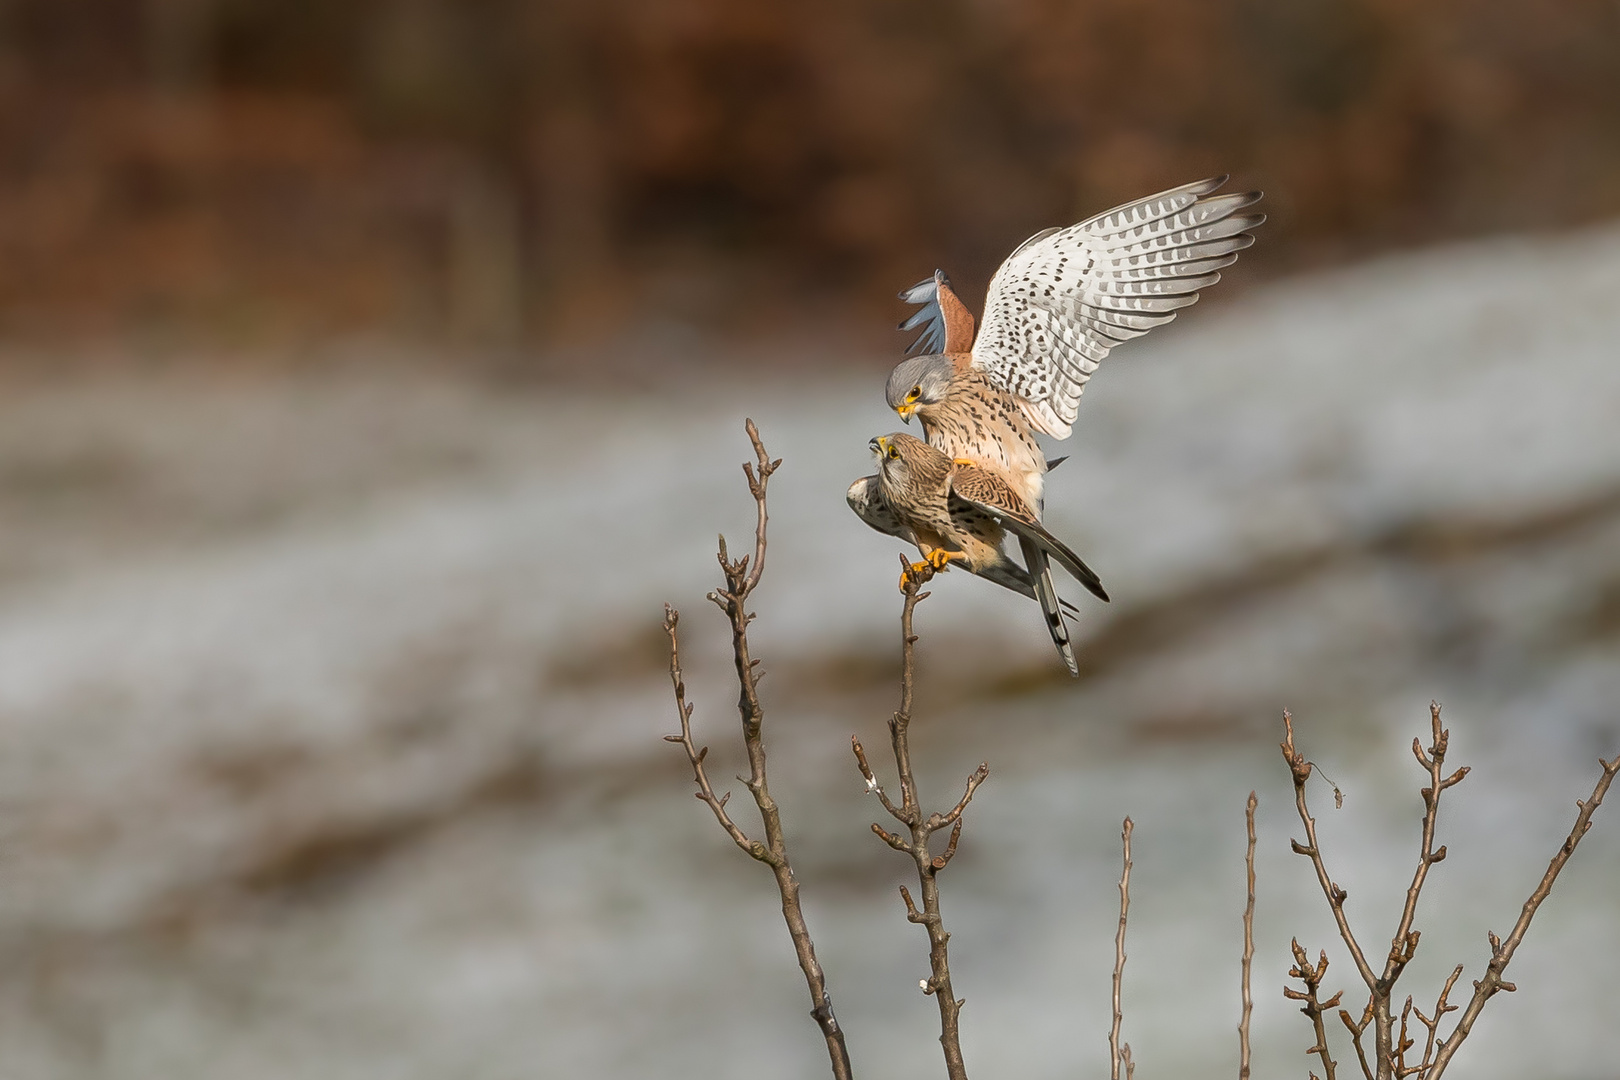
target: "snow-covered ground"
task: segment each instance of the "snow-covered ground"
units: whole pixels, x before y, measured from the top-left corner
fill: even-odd
[[[505,386],[378,370],[214,381],[148,374],[13,388],[0,412],[0,1078],[820,1077],[826,1065],[767,875],[737,853],[693,799],[681,756],[658,738],[674,726],[658,620],[663,600],[682,607],[690,689],[717,779],[740,770],[721,619],[709,606],[715,532],[747,539],[745,414],[786,463],[772,484],[773,537],[754,641],[765,662],[773,772],[823,963],[862,1076],[937,1076],[934,1005],[915,990],[927,956],[894,891],[906,865],[866,831],[876,811],[847,756],[850,733],[881,746],[897,656],[896,543],[866,530],[842,505],[846,483],[869,468],[866,439],[897,426],[878,393],[889,360],[874,356],[869,376],[816,373],[697,385],[681,397]],[[1439,698],[1470,779],[1452,792],[1408,982],[1425,1010],[1452,963],[1483,966],[1486,929],[1506,932],[1620,736],[1620,231],[1426,252],[1276,286],[1123,347],[1092,382],[1048,495],[1048,521],[1098,569],[1116,600],[1104,608],[1075,588],[1084,678],[1066,677],[1031,605],[956,572],[919,609],[923,673],[914,738],[925,796],[947,804],[980,759],[992,765],[943,888],[969,1068],[979,1076],[1098,1076],[1105,1068],[1119,818],[1137,820],[1125,1033],[1146,1076],[1234,1071],[1245,794],[1262,794],[1255,1076],[1299,1076],[1310,1030],[1280,994],[1291,936],[1334,957],[1333,985],[1355,983],[1304,861],[1288,853],[1292,808],[1276,743],[1284,707],[1347,801],[1315,792],[1325,847],[1370,954],[1383,952],[1414,857],[1420,774],[1406,748]],[[1612,1075],[1610,973],[1620,956],[1620,803],[1604,809],[1510,969],[1521,991],[1493,1000],[1456,1066],[1473,1077]]]

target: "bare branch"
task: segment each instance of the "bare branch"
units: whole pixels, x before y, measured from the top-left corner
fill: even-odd
[[[1407,1067],[1405,1057],[1406,1051],[1412,1047],[1413,1041],[1408,1035],[1409,1019],[1413,1011],[1414,999],[1408,994],[1401,1013],[1399,1035],[1393,1044],[1392,1063],[1394,1074],[1397,1078],[1403,1078],[1417,1071],[1417,1067]]]
[[[1620,754],[1607,763],[1599,758],[1602,774],[1588,800],[1576,802],[1579,810],[1571,831],[1553,857],[1545,874],[1523,906],[1520,915],[1507,939],[1499,941],[1491,934],[1492,953],[1484,978],[1474,983],[1475,992],[1452,1032],[1442,1043],[1424,1080],[1439,1080],[1450,1060],[1470,1032],[1486,1002],[1498,991],[1511,991],[1516,988],[1501,977],[1517,947],[1522,941],[1536,912],[1551,890],[1558,875],[1591,825],[1591,817],[1602,801],[1620,768]]]
[[[873,823],[871,828],[874,833],[893,849],[909,854],[911,853],[911,846],[904,839],[883,829],[881,825]]]
[[[765,861],[768,853],[763,846],[753,843],[732,820],[724,807],[730,796],[716,797],[708,779],[703,764],[709,748],[696,748],[691,738],[690,717],[694,706],[686,702],[684,682],[679,659],[678,628],[679,612],[666,603],[665,608],[664,627],[669,638],[671,655],[670,670],[681,730],[678,734],[664,736],[666,741],[677,742],[683,746],[694,771],[694,778],[699,790],[694,794],[708,805],[719,823],[742,851]]]
[[[1620,768],[1620,760],[1600,762],[1603,772],[1589,800],[1578,803],[1579,813],[1570,834],[1553,858],[1544,877],[1521,910],[1520,917],[1505,942],[1490,934],[1491,956],[1484,978],[1474,983],[1475,993],[1450,1035],[1437,1044],[1439,1024],[1447,1013],[1458,1010],[1447,1001],[1462,968],[1456,968],[1440,993],[1433,1017],[1426,1017],[1409,995],[1400,1013],[1398,1032],[1391,1008],[1394,987],[1417,951],[1421,933],[1412,927],[1429,868],[1446,857],[1446,847],[1433,845],[1441,794],[1462,781],[1470,771],[1465,767],[1444,771],[1450,733],[1442,727],[1440,705],[1431,702],[1431,744],[1426,748],[1415,738],[1411,753],[1428,775],[1428,784],[1419,790],[1424,804],[1419,857],[1382,972],[1374,976],[1352,933],[1343,908],[1346,892],[1331,881],[1321,856],[1314,823],[1306,803],[1305,786],[1315,766],[1295,749],[1291,717],[1284,713],[1285,739],[1281,749],[1293,775],[1297,810],[1306,830],[1306,843],[1292,842],[1293,851],[1310,858],[1341,934],[1369,991],[1367,1006],[1359,1024],[1342,1008],[1338,1015],[1351,1036],[1365,1080],[1437,1080],[1472,1027],[1486,1001],[1497,992],[1516,989],[1501,976],[1541,903],[1548,897],[1557,876],[1590,826],[1592,816]],[[1296,944],[1297,966],[1290,973],[1307,981],[1307,992],[1284,990],[1288,997],[1307,1002],[1305,1010],[1317,1028],[1317,1047],[1331,1076],[1320,1012],[1336,1004],[1340,995],[1317,1005],[1313,979],[1319,982],[1327,960],[1313,970]],[[1407,1052],[1416,1044],[1409,1034],[1413,1015],[1427,1030],[1422,1058],[1408,1065]],[[1360,1038],[1370,1024],[1376,1029],[1371,1061]]]
[[[988,763],[981,763],[975,771],[967,778],[964,794],[954,808],[945,815],[932,814],[927,823],[931,831],[936,831],[957,823],[980,784],[988,777]]]
[[[1129,879],[1132,866],[1131,853],[1131,841],[1134,825],[1130,817],[1125,817],[1122,828],[1123,866],[1119,885],[1120,897],[1120,913],[1116,939],[1115,963],[1113,971],[1112,994],[1113,1015],[1109,1041],[1111,1061],[1111,1080],[1119,1080],[1121,1065],[1125,1064],[1128,1077],[1131,1070],[1128,1045],[1122,1052],[1119,1040],[1122,1022],[1122,1008],[1121,995],[1123,971],[1126,959],[1125,942],[1129,904]]]
[[[900,885],[899,890],[907,910],[908,921],[920,924],[926,922],[926,916],[918,910],[910,893],[906,886]],[[926,990],[929,984],[924,983]],[[932,993],[931,988],[927,992]]]
[[[932,863],[933,867],[936,871],[944,868],[955,855],[963,826],[962,820],[958,818],[953,827],[948,842],[946,850],[940,855],[933,858]]]
[[[909,831],[909,840],[874,825],[872,830],[890,846],[911,856],[918,872],[920,909],[907,888],[900,887],[909,921],[924,926],[929,938],[931,975],[920,983],[924,993],[937,998],[941,1020],[941,1043],[950,1080],[967,1080],[960,1048],[958,1017],[964,1002],[953,997],[947,945],[950,936],[943,928],[936,875],[955,855],[962,831],[962,813],[989,772],[984,763],[969,777],[963,797],[949,813],[924,815],[910,759],[908,734],[912,708],[916,637],[913,631],[914,606],[929,594],[918,590],[934,575],[926,565],[914,572],[908,568],[902,579],[903,605],[901,621],[902,641],[901,703],[889,722],[891,744],[901,787],[901,802],[897,807],[878,783],[858,739],[852,739],[852,748],[869,789],[877,794],[886,810]],[[948,846],[940,856],[931,855],[929,844],[932,834],[947,827],[952,828]]]
[[[1417,933],[1411,930],[1419,897],[1430,866],[1445,859],[1444,847],[1436,851],[1433,842],[1441,793],[1461,780],[1469,771],[1466,767],[1459,769],[1449,778],[1444,778],[1443,767],[1449,741],[1449,732],[1441,727],[1439,703],[1431,702],[1432,744],[1426,754],[1419,740],[1414,738],[1412,748],[1416,761],[1430,773],[1430,786],[1420,789],[1426,807],[1422,824],[1419,861],[1407,893],[1401,919],[1394,936],[1384,972],[1384,980],[1393,984],[1414,954],[1418,943]]]
[[[1419,944],[1420,932],[1412,928],[1420,895],[1430,867],[1445,858],[1445,847],[1436,850],[1433,844],[1441,793],[1462,780],[1469,771],[1465,766],[1447,778],[1444,768],[1450,733],[1442,727],[1440,704],[1431,701],[1431,744],[1426,753],[1418,738],[1413,739],[1412,752],[1419,765],[1429,773],[1429,785],[1419,790],[1425,806],[1421,827],[1419,859],[1406,895],[1401,917],[1393,937],[1382,974],[1373,990],[1372,1003],[1376,1045],[1379,1049],[1379,1076],[1403,1075],[1406,1038],[1406,1018],[1403,1012],[1401,1036],[1395,1040],[1392,1030],[1393,1019],[1390,1009],[1394,986],[1414,956]]]
[[[765,563],[767,523],[766,500],[766,487],[771,476],[781,464],[781,459],[770,459],[764,448],[756,427],[751,419],[745,419],[745,429],[756,454],[758,477],[747,462],[742,467],[751,493],[757,504],[757,518],[753,567],[746,580],[736,583],[741,589],[735,589],[743,598],[756,587],[762,575]],[[746,570],[748,560],[746,556],[738,565],[738,570]]]
[[[1425,1017],[1420,1009],[1413,1009],[1414,1013],[1427,1030],[1424,1052],[1419,1064],[1406,1071],[1419,1076],[1420,1080],[1427,1075],[1432,1063],[1439,1023],[1446,1013],[1456,1011],[1458,1007],[1447,1003],[1450,992],[1463,970],[1463,965],[1459,964],[1454,969],[1444,986],[1437,1000],[1435,1011],[1433,1017]]]
[[[823,1033],[835,1080],[848,1080],[852,1073],[843,1030],[837,1021],[799,900],[800,887],[789,862],[779,806],[769,792],[763,731],[764,711],[758,695],[758,661],[751,657],[746,629],[754,617],[745,607],[764,570],[767,546],[767,489],[769,480],[782,461],[769,459],[751,419],[745,426],[757,460],[742,467],[756,507],[755,545],[752,555],[731,561],[724,537],[719,537],[717,557],[726,585],[707,595],[726,615],[731,627],[734,665],[740,693],[738,703],[742,732],[750,768],[744,781],[760,812],[765,841],[749,840],[725,812],[725,797],[716,799],[701,766],[707,749],[694,749],[690,732],[691,705],[686,703],[679,665],[676,629],[679,614],[666,605],[665,627],[671,642],[671,675],[681,722],[681,734],[665,738],[682,744],[692,765],[701,797],[738,846],[771,868],[780,894],[784,918],[811,996],[813,1016]]]
[[[1309,857],[1343,938],[1362,977],[1370,989],[1375,989],[1376,978],[1355,938],[1343,909],[1343,901],[1348,894],[1331,880],[1322,858],[1316,834],[1315,821],[1308,809],[1305,789],[1314,765],[1295,749],[1291,716],[1286,710],[1283,715],[1285,726],[1285,741],[1281,745],[1284,757],[1291,770],[1296,798],[1296,809],[1306,830],[1307,844],[1291,841],[1295,853]]]
[[[1348,1010],[1339,1009],[1338,1016],[1350,1033],[1359,1064],[1366,1080],[1374,1080],[1374,1073],[1368,1061],[1362,1044],[1361,1037],[1372,1017],[1372,1005],[1370,997],[1360,1025],[1352,1020]]]
[[[867,783],[869,792],[876,794],[887,812],[903,824],[910,824],[907,815],[900,808],[895,806],[882,788],[869,764],[864,749],[857,736],[851,736],[852,749],[857,760],[859,769]]]
[[[1257,806],[1257,793],[1251,790],[1246,803],[1247,846],[1246,857],[1247,899],[1243,918],[1244,948],[1241,965],[1241,1018],[1238,1028],[1240,1044],[1240,1065],[1239,1080],[1248,1080],[1251,1069],[1250,1025],[1252,1009],[1251,972],[1254,949],[1253,926],[1256,882],[1254,864],[1256,845],[1255,819]]]
[[[1323,1016],[1325,1012],[1338,1006],[1342,993],[1335,993],[1331,999],[1324,1001],[1319,1000],[1319,988],[1329,966],[1325,952],[1320,953],[1318,963],[1312,967],[1305,951],[1295,939],[1290,943],[1296,965],[1288,970],[1291,977],[1299,978],[1307,989],[1302,992],[1285,987],[1283,993],[1288,999],[1304,1002],[1300,1010],[1312,1021],[1317,1042],[1305,1052],[1319,1055],[1326,1074],[1326,1080],[1335,1080],[1336,1063],[1330,1056]]]

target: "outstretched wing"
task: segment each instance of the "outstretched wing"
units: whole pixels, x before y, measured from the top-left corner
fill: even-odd
[[[1239,213],[1261,199],[1259,192],[1212,196],[1228,177],[1222,176],[1181,186],[1113,209],[1078,224],[1042,232],[1024,242],[999,268],[988,289],[982,328],[972,348],[973,365],[1025,403],[1030,423],[1056,438],[1068,437],[1084,384],[1114,346],[1173,319],[1177,310],[1197,302],[1198,291],[1219,281],[1219,272],[1255,239],[1246,231],[1264,222],[1264,215]]]
[[[993,517],[1004,527],[1024,541],[1029,541],[1052,558],[1092,593],[1106,602],[1109,598],[1098,577],[1075,553],[1043,527],[1027,505],[1003,479],[989,471],[966,465],[958,465],[953,470],[950,481],[950,495]],[[1031,573],[1038,573],[1038,568],[1031,566]]]
[[[948,276],[941,270],[936,270],[933,276],[900,293],[899,298],[909,303],[923,306],[900,324],[898,330],[906,331],[922,327],[922,332],[906,349],[906,354],[952,354],[969,352],[973,342],[975,322],[971,313],[952,289]]]

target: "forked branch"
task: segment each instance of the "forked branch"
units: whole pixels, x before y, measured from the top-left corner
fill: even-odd
[[[1497,992],[1516,989],[1501,977],[1537,911],[1591,823],[1592,816],[1620,768],[1620,758],[1600,764],[1603,771],[1590,798],[1580,803],[1574,826],[1531,895],[1506,941],[1489,934],[1491,954],[1484,977],[1474,983],[1474,994],[1449,1035],[1441,1039],[1438,1032],[1445,1015],[1458,1009],[1448,998],[1463,967],[1456,967],[1439,995],[1432,1015],[1426,1016],[1408,995],[1397,1022],[1391,1006],[1395,986],[1419,948],[1420,934],[1413,924],[1429,868],[1446,858],[1446,847],[1433,845],[1442,793],[1462,781],[1470,772],[1466,766],[1447,773],[1445,767],[1450,732],[1442,727],[1439,704],[1431,704],[1431,744],[1426,748],[1414,738],[1411,752],[1428,777],[1428,784],[1419,790],[1424,805],[1418,859],[1383,968],[1376,975],[1359,948],[1344,911],[1345,891],[1331,880],[1321,854],[1314,822],[1307,805],[1306,784],[1315,766],[1295,748],[1291,716],[1284,714],[1285,738],[1281,749],[1293,776],[1297,810],[1306,834],[1306,842],[1293,841],[1293,851],[1310,859],[1341,935],[1370,994],[1359,1022],[1342,1008],[1337,1015],[1351,1036],[1365,1080],[1438,1080],[1468,1034],[1486,1002]],[[1320,1054],[1331,1079],[1334,1064],[1327,1053],[1322,1013],[1337,1004],[1339,995],[1320,1003],[1315,992],[1326,968],[1326,956],[1314,968],[1295,943],[1296,966],[1290,973],[1306,982],[1306,992],[1285,990],[1286,995],[1302,1002],[1316,1029],[1317,1041],[1311,1052]],[[1422,1057],[1409,1065],[1408,1053],[1414,1046],[1412,1018],[1426,1030]],[[1370,1061],[1361,1039],[1369,1025],[1375,1030]]]
[[[686,701],[678,644],[679,613],[666,604],[664,624],[671,648],[671,676],[681,731],[664,737],[683,746],[693,770],[697,797],[706,803],[723,829],[742,850],[771,869],[780,894],[784,918],[812,999],[812,1015],[824,1036],[835,1080],[848,1080],[852,1073],[843,1031],[837,1021],[799,900],[799,886],[788,857],[779,808],[769,791],[763,735],[764,711],[758,695],[758,661],[751,657],[746,629],[755,616],[746,610],[748,599],[761,579],[767,550],[767,490],[769,479],[782,462],[768,457],[752,420],[745,424],[757,460],[742,466],[757,512],[753,553],[730,560],[724,536],[719,538],[718,557],[725,584],[707,597],[725,613],[730,624],[736,675],[740,691],[738,704],[744,743],[751,771],[744,781],[760,813],[764,840],[751,839],[734,823],[725,806],[730,795],[716,796],[703,766],[708,747],[696,748],[689,725],[693,706]]]
[[[918,876],[920,907],[905,885],[900,890],[909,921],[924,927],[929,937],[931,977],[920,982],[924,993],[936,997],[941,1017],[941,1041],[949,1080],[967,1080],[959,1039],[959,1013],[965,1001],[954,998],[948,955],[949,934],[944,929],[940,908],[937,876],[955,855],[962,830],[962,816],[989,770],[984,762],[968,777],[962,797],[949,812],[924,814],[912,768],[909,746],[909,727],[912,716],[915,650],[913,614],[916,605],[930,594],[918,591],[934,574],[926,565],[903,576],[901,699],[899,709],[889,719],[891,745],[900,783],[900,801],[897,805],[881,785],[858,738],[852,738],[852,750],[869,792],[876,794],[885,810],[904,828],[905,835],[892,834],[874,822],[872,831],[891,847],[912,857]],[[934,856],[929,847],[932,834],[950,828],[949,842],[943,852]]]
[[[1609,761],[1598,760],[1603,771],[1590,797],[1584,801],[1577,801],[1578,814],[1570,832],[1552,859],[1545,874],[1523,906],[1519,917],[1507,938],[1500,941],[1495,934],[1488,934],[1492,952],[1484,977],[1474,983],[1475,992],[1452,1032],[1444,1041],[1436,1053],[1432,1067],[1420,1080],[1439,1080],[1450,1060],[1470,1032],[1486,1002],[1498,991],[1514,991],[1516,987],[1501,977],[1518,946],[1522,941],[1536,912],[1549,894],[1559,874],[1592,824],[1592,815],[1601,803],[1620,768],[1620,755]]]
[[[1319,953],[1319,961],[1314,966],[1309,962],[1308,955],[1295,938],[1291,943],[1295,964],[1289,971],[1290,976],[1301,980],[1305,987],[1304,992],[1285,987],[1283,993],[1288,999],[1303,1002],[1301,1010],[1312,1022],[1316,1040],[1305,1054],[1318,1054],[1325,1070],[1325,1080],[1336,1080],[1336,1063],[1331,1057],[1323,1017],[1325,1012],[1338,1006],[1343,992],[1336,993],[1326,1001],[1321,1000],[1319,990],[1329,965],[1325,952]]]
[[[1281,744],[1284,757],[1290,769],[1295,793],[1296,808],[1305,830],[1306,842],[1291,841],[1292,851],[1310,859],[1341,935],[1369,991],[1376,987],[1376,978],[1355,937],[1344,911],[1343,902],[1349,894],[1332,881],[1323,859],[1317,837],[1315,820],[1307,807],[1306,786],[1315,766],[1295,749],[1291,715],[1285,711],[1283,715],[1285,726],[1285,741]]]

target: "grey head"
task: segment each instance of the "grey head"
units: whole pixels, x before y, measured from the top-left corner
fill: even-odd
[[[926,355],[906,359],[894,368],[886,386],[886,401],[908,424],[917,406],[937,404],[944,399],[954,371],[954,364],[949,358],[941,355]]]

